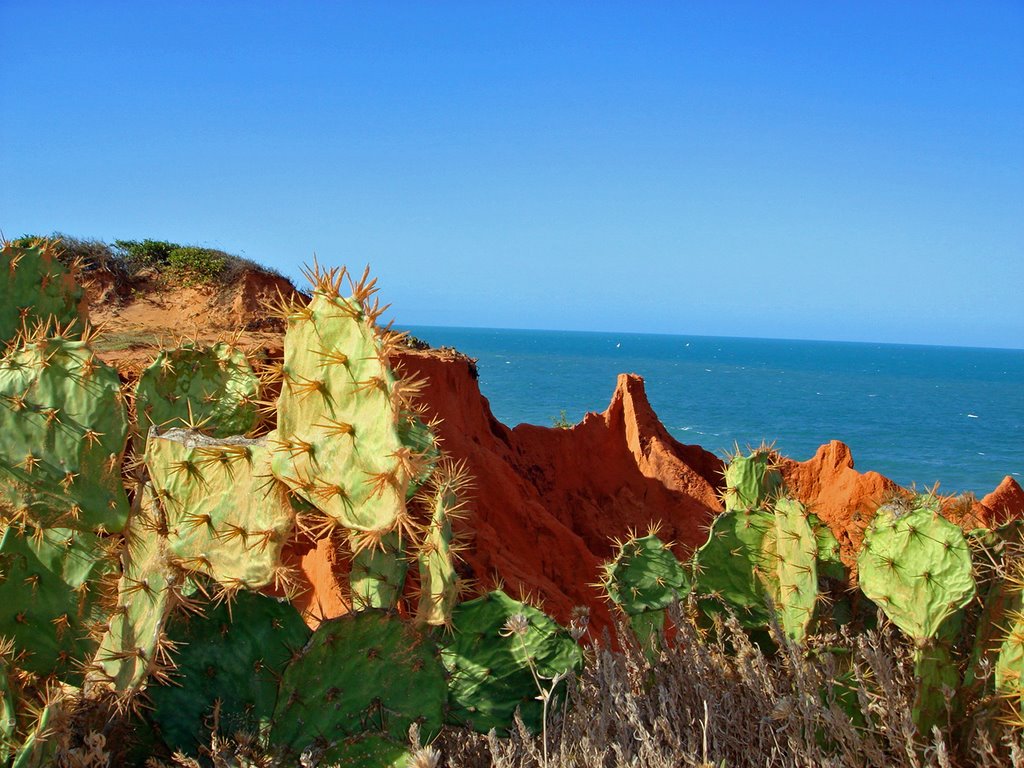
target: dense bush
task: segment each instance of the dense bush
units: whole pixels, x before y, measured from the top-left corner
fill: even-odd
[[[140,241],[130,240],[114,240],[114,246],[126,262],[137,270],[146,267],[161,267],[167,265],[171,253],[180,246],[174,243],[149,239]]]
[[[208,283],[218,278],[224,270],[226,265],[226,254],[209,249],[192,246],[177,247],[167,256],[167,265],[185,282],[190,284],[199,283]]]

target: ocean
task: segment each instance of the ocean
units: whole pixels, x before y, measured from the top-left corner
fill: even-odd
[[[550,427],[561,415],[575,423],[588,411],[602,412],[608,405],[618,373],[637,373],[645,379],[649,401],[674,438],[723,455],[733,447],[772,442],[781,453],[801,461],[810,457],[821,444],[836,438],[850,445],[858,471],[878,471],[904,486],[931,487],[938,482],[941,492],[987,494],[1008,474],[1020,480],[1024,469],[1024,350],[642,334],[451,328],[416,326],[408,330],[433,346],[451,346],[478,360],[479,384],[497,418],[510,426],[526,422]]]

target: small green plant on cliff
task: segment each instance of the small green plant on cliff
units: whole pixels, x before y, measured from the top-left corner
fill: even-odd
[[[552,427],[560,429],[570,429],[575,425],[567,417],[566,410],[561,408],[559,417],[552,418]]]

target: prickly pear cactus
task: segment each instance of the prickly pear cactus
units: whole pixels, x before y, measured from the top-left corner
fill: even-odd
[[[447,691],[444,671],[432,640],[412,624],[382,611],[368,610],[322,622],[301,654],[286,667],[281,683],[269,740],[293,757],[312,749],[322,753],[323,764],[335,763],[334,748],[343,756],[354,737],[376,734],[399,743],[405,743],[410,725],[416,721],[427,739],[440,731]]]
[[[270,471],[271,452],[265,439],[249,439],[238,437],[215,439],[190,430],[175,429],[162,433],[152,433],[147,446],[146,459],[154,489],[167,520],[167,553],[186,571],[207,574],[226,587],[256,589],[270,585],[281,572],[280,553],[294,526],[295,516],[287,497],[287,488],[275,480]]]
[[[724,471],[725,491],[723,495],[726,511],[751,510],[764,508],[778,496],[782,489],[782,477],[775,465],[775,459],[772,450],[768,446],[763,446],[744,456],[738,452],[731,458]]]
[[[399,533],[391,532],[383,536],[378,546],[362,546],[359,538],[353,538],[353,554],[349,576],[352,605],[355,610],[374,608],[395,609],[403,592],[409,565]]]
[[[299,653],[311,634],[298,613],[290,604],[253,592],[241,592],[231,601],[208,606],[202,615],[177,614],[168,624],[168,639],[175,644],[175,670],[169,674],[170,684],[150,686],[148,692],[152,707],[151,717],[167,745],[186,754],[197,755],[201,746],[209,746],[213,710],[218,707],[217,721],[222,734],[231,735],[240,732],[259,734],[268,730],[277,700],[278,683],[288,662]]]
[[[930,496],[918,496],[903,505],[886,505],[880,508],[866,533],[858,564],[861,590],[884,611],[888,618],[915,641],[914,661],[918,687],[912,714],[920,733],[930,733],[933,726],[944,726],[946,701],[942,691],[959,688],[959,673],[950,656],[947,640],[938,636],[945,622],[951,622],[976,593],[970,551],[960,528],[941,517],[939,500]]]
[[[633,537],[619,543],[614,558],[603,566],[602,585],[609,598],[629,617],[635,634],[644,648],[650,648],[664,626],[665,608],[675,599],[682,599],[690,592],[690,577],[667,545],[653,533],[642,538]]]
[[[775,521],[773,512],[736,510],[723,513],[716,517],[712,524],[707,542],[696,551],[693,558],[693,588],[696,593],[706,599],[702,600],[703,609],[715,612],[722,610],[722,604],[726,604],[744,626],[754,628],[766,627],[770,619],[767,606],[764,580],[769,570],[774,568],[774,563],[767,562],[763,554],[764,537],[774,528]]]
[[[110,690],[131,699],[152,674],[158,680],[170,666],[165,631],[166,621],[177,604],[183,579],[181,572],[171,565],[166,539],[161,532],[166,530],[166,520],[156,501],[152,488],[147,484],[142,490],[126,534],[126,543],[122,550],[122,575],[118,583],[117,600],[95,656],[86,673],[86,687]]]
[[[99,644],[89,631],[106,619],[106,612],[100,603],[105,583],[114,579],[115,557],[105,551],[105,542],[92,533],[69,529],[21,530],[12,526],[7,528],[0,540],[0,635],[12,642],[19,657],[19,667],[43,678],[53,676],[62,681],[77,684],[82,682],[81,668],[92,656]]]
[[[416,617],[419,622],[437,626],[450,624],[453,610],[459,599],[461,583],[453,562],[460,546],[454,532],[453,523],[465,514],[466,495],[469,485],[468,473],[463,465],[444,464],[438,469],[431,481],[427,494],[431,517],[423,536],[417,554],[419,569],[419,599]]]
[[[762,545],[767,563],[775,568],[766,568],[763,573],[783,630],[790,639],[800,642],[804,639],[813,616],[818,594],[818,540],[807,518],[806,510],[800,502],[786,498],[778,498],[773,505],[774,525],[767,533]]]
[[[13,518],[37,527],[72,527],[87,530],[117,532],[123,528],[129,507],[121,481],[121,469],[129,422],[117,373],[97,358],[87,342],[49,337],[32,340],[0,360],[0,501],[14,511]]]
[[[243,351],[230,344],[222,342],[210,347],[200,347],[190,344],[171,350],[163,350],[141,376],[135,388],[135,406],[140,434],[145,437],[153,425],[161,429],[193,427],[213,437],[223,437],[246,434],[255,427],[258,420],[259,381]]]
[[[968,603],[975,593],[970,552],[961,530],[940,515],[937,500],[918,496],[906,508],[886,505],[880,508],[865,534],[864,543],[858,558],[860,588],[906,634],[918,641],[933,638],[944,621]]]
[[[486,734],[490,729],[507,730],[513,726],[515,711],[519,709],[524,723],[535,731],[540,729],[542,713],[537,674],[542,684],[550,685],[554,676],[576,671],[582,663],[582,651],[565,630],[539,610],[511,598],[499,590],[456,606],[452,619],[454,632],[442,639],[442,659],[450,674],[448,723],[467,726]]]
[[[413,480],[422,476],[429,457],[403,442],[410,430],[410,386],[395,376],[388,364],[388,350],[374,323],[379,311],[369,301],[375,290],[365,279],[354,285],[350,298],[340,296],[343,273],[313,271],[314,295],[308,305],[293,308],[287,316],[282,388],[278,403],[278,425],[272,471],[302,496],[343,527],[358,533],[372,545],[377,545],[386,533],[412,525],[405,503]]]
[[[30,245],[19,246],[9,242],[0,243],[0,341],[0,345],[10,342],[21,330],[31,330],[35,325],[50,323],[80,335],[84,331],[86,316],[83,290],[75,281],[72,275],[57,258],[59,244],[53,241],[41,240]]]

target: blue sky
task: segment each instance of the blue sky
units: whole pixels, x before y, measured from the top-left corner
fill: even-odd
[[[55,231],[107,240],[150,237],[224,248],[295,275],[315,252],[324,264],[371,265],[399,324],[603,330],[1024,347],[1024,3],[861,2],[755,3],[512,3],[28,2],[0,0],[0,88],[6,109],[0,125],[0,227],[7,236]]]

